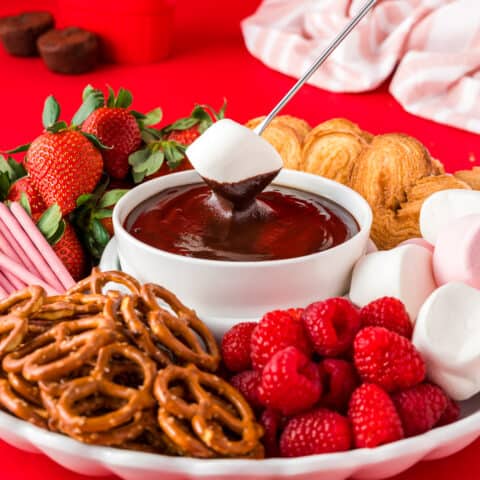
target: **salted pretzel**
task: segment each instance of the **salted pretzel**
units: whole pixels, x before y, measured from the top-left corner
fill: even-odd
[[[264,452],[259,439],[262,433],[249,406],[237,390],[210,372],[216,371],[220,361],[220,354],[215,338],[203,322],[172,293],[157,285],[149,284],[142,286],[133,278],[120,272],[101,272],[94,268],[92,275],[63,295],[47,296],[41,287],[30,287],[0,302],[0,357],[3,370],[0,374],[0,406],[15,415],[40,427],[65,434],[82,442],[171,455],[190,455],[207,458],[226,457],[263,458]],[[130,293],[124,294],[124,288],[106,291],[105,286],[112,283],[124,285]]]
[[[46,297],[46,294],[43,288],[38,286],[31,286],[18,291],[6,298],[0,301],[0,316],[10,312],[25,316],[29,316],[41,307]]]
[[[215,371],[219,367],[220,355],[216,341],[211,332],[199,318],[193,310],[189,309],[172,293],[164,288],[154,284],[146,284],[141,287],[141,298],[150,309],[147,320],[151,330],[158,341],[172,352],[176,358],[186,363],[191,363],[211,371]],[[160,305],[159,301],[168,307],[171,311],[167,310]]]
[[[70,295],[60,295],[46,298],[42,306],[31,316],[36,319],[42,319],[52,321],[57,321],[84,315],[91,315],[101,313],[104,309],[108,299],[106,295],[94,294],[89,295],[81,294],[74,294]]]
[[[257,448],[263,432],[260,426],[256,423],[254,415],[248,403],[235,388],[219,377],[202,371],[192,364],[185,367],[170,365],[158,373],[154,388],[154,393],[159,403],[158,422],[171,441],[185,454],[198,457],[231,456],[245,456]],[[171,389],[180,382],[185,387],[191,400],[178,397]],[[228,432],[233,432],[236,438],[230,437]]]
[[[92,316],[60,323],[38,336],[15,351],[6,356],[3,361],[3,369],[9,372],[17,372],[22,371],[26,379],[37,381],[55,380],[60,376],[65,375],[78,368],[98,352],[101,346],[112,342],[119,336],[112,327],[112,322],[101,316]]]
[[[56,406],[60,430],[65,432],[88,443],[96,443],[100,437],[103,444],[117,444],[138,437],[146,426],[142,423],[144,419],[143,411],[152,408],[154,404],[152,390],[156,369],[154,362],[134,347],[123,343],[116,343],[104,347],[100,350],[95,367],[90,376],[77,379],[70,382],[66,387],[60,397]],[[143,377],[142,384],[134,388],[118,384],[111,377],[111,368],[114,357],[122,357],[141,369]],[[94,414],[89,417],[88,412],[78,411],[77,405],[81,405],[93,396],[103,400],[102,408],[113,408],[109,413]]]
[[[41,336],[53,338],[56,341],[36,350],[26,358],[22,371],[25,379],[36,381],[44,381],[55,380],[82,366],[87,361],[99,352],[100,348],[118,339],[117,332],[103,325],[103,317],[89,317],[69,322],[63,322]]]
[[[17,392],[16,393],[8,379],[0,379],[0,403],[4,408],[20,418],[42,428],[47,428],[47,413],[44,408],[30,402],[24,398]]]
[[[84,279],[68,290],[66,294],[82,293],[97,294],[101,294],[106,285],[111,282],[122,285],[128,289],[130,293],[139,295],[140,289],[140,283],[133,277],[123,272],[115,271],[102,272],[98,267],[93,268],[90,276]]]
[[[148,310],[141,297],[135,296],[124,296],[120,307],[121,317],[126,326],[127,334],[135,345],[141,350],[146,353],[156,361],[159,365],[164,366],[169,365],[172,361],[171,355],[162,344],[156,342],[157,339],[154,337],[146,320]]]
[[[6,354],[16,349],[23,341],[28,332],[28,318],[18,313],[12,313],[2,317],[0,317],[0,357],[2,357]]]

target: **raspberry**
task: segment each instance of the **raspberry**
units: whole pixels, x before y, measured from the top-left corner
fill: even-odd
[[[325,301],[313,303],[305,309],[303,316],[303,320],[314,349],[318,354],[326,356],[337,356],[347,351],[350,347],[356,334],[360,328],[360,319],[358,311],[348,300],[341,298],[332,298]]]
[[[252,333],[257,324],[254,322],[244,322],[236,325],[226,332],[223,337],[221,346],[223,362],[228,369],[233,372],[240,372],[251,368],[250,348]]]
[[[390,397],[382,388],[376,385],[367,383],[362,385],[354,391],[350,400],[348,412],[348,416],[351,422],[353,431],[354,443],[357,448],[371,448],[401,439],[404,437],[401,421]]]
[[[319,365],[319,370],[323,388],[322,389],[321,405],[342,412],[346,410],[352,393],[359,384],[358,377],[352,364],[344,360],[332,358],[326,358]]]
[[[295,347],[287,347],[274,355],[263,369],[259,390],[260,398],[264,406],[275,409],[286,415],[291,415],[309,409],[319,400],[321,393],[320,375],[316,364],[309,360],[307,356]]]
[[[247,370],[237,374],[230,379],[230,383],[238,390],[239,390],[253,409],[260,408],[262,405],[259,398],[259,388],[261,377],[260,373],[256,371],[252,370]]]
[[[352,442],[352,436],[350,424],[347,418],[335,412],[321,408],[296,416],[290,420],[282,433],[280,441],[280,447],[281,455],[285,457],[294,457],[350,450]]]
[[[431,430],[441,417],[447,406],[448,400],[446,396],[440,388],[434,385],[425,383],[413,387],[409,389],[398,392],[392,395],[392,399],[402,422],[403,429],[406,437],[417,435],[425,432]]]
[[[426,375],[425,363],[417,350],[408,339],[382,327],[366,327],[357,334],[354,343],[354,362],[361,379],[365,382],[378,384],[384,389],[389,392],[406,389],[422,382]]]
[[[253,331],[251,342],[251,357],[253,365],[255,369],[261,370],[275,353],[292,345],[309,356],[311,352],[311,348],[307,334],[304,328],[303,323],[297,316],[292,316],[289,312],[277,310],[267,313]]]
[[[259,421],[264,429],[264,435],[262,440],[265,448],[266,456],[269,457],[277,457],[280,455],[279,448],[279,439],[286,422],[286,418],[274,410],[266,408],[262,414]]]
[[[291,308],[285,311],[294,318],[298,320],[301,320],[305,309],[303,308]]]
[[[435,426],[442,426],[447,425],[454,422],[458,420],[460,416],[460,408],[457,402],[447,397],[447,405],[442,415]]]
[[[398,299],[391,297],[384,297],[376,300],[363,307],[360,312],[360,318],[362,327],[373,326],[383,327],[407,338],[411,339],[413,330],[412,323],[403,303]]]

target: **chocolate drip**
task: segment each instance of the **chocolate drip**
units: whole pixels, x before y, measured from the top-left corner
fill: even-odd
[[[273,180],[278,174],[280,170],[275,171],[262,174],[237,182],[231,183],[221,183],[211,179],[203,177],[204,181],[210,186],[217,196],[229,201],[233,206],[234,210],[242,211],[245,210],[250,209],[257,195],[265,189]],[[217,204],[222,205],[221,200]]]

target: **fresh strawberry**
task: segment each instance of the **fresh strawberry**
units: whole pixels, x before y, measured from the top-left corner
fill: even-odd
[[[350,424],[348,419],[337,413],[326,409],[320,408],[309,412],[298,415],[290,420],[282,433],[280,441],[280,450],[283,457],[293,457],[345,451],[350,449],[352,444],[352,436]]]
[[[327,300],[314,303],[307,307],[303,314],[303,321],[312,344],[315,351],[321,355],[330,356],[336,356],[344,353],[350,349],[354,338],[360,327],[360,318],[357,309],[347,300],[343,298],[332,298]]]
[[[28,210],[33,214],[43,213],[47,208],[43,199],[34,184],[31,177],[27,175],[25,168],[22,163],[16,161],[10,157],[6,158],[0,155],[0,201],[12,201],[20,202],[25,205],[28,204]]]
[[[87,138],[77,131],[71,130],[66,130],[58,133],[46,132],[33,141],[27,153],[27,159],[26,167],[38,190],[48,206],[58,203],[64,216],[75,209],[78,196],[93,191],[101,176],[103,168],[103,161],[100,153]]]
[[[236,325],[226,332],[223,337],[221,346],[222,354],[222,358],[225,365],[231,372],[240,372],[251,368],[251,358],[250,354],[251,348],[251,341],[252,333],[258,323],[254,322],[241,322]]]
[[[415,386],[424,380],[426,373],[425,363],[421,356],[412,343],[406,338],[382,327],[366,327],[359,332],[355,338],[354,345],[354,362],[358,373],[363,381],[377,384],[389,392],[400,390]]]
[[[88,86],[84,92],[84,104],[94,103],[101,106],[96,108],[84,121],[81,128],[83,132],[94,135],[105,145],[110,148],[102,150],[105,170],[112,178],[123,179],[128,175],[130,168],[128,159],[131,154],[139,149],[142,143],[142,129],[150,125],[157,123],[161,120],[161,112],[158,108],[146,115],[129,110],[133,98],[130,92],[121,88],[116,97],[114,91],[109,87],[109,95],[106,101],[101,91]]]
[[[97,147],[102,149],[102,145],[93,135],[83,134],[79,131],[77,122],[87,113],[88,109],[80,109],[72,120],[72,126],[68,126],[66,122],[58,121],[60,113],[60,107],[54,97],[50,96],[46,99],[43,115],[43,123],[46,131],[38,137],[29,145],[24,145],[11,152],[28,151],[24,164],[34,185],[48,207],[55,204],[59,205],[63,215],[67,215],[76,208],[76,200],[80,195],[92,192],[101,177],[103,166],[103,162],[101,154]]]
[[[211,126],[214,121],[224,118],[226,105],[225,102],[221,109],[217,112],[210,107],[205,105],[196,105],[190,116],[185,118],[180,119],[162,129],[166,139],[172,141],[176,142],[185,146],[189,146],[195,140],[206,130]]]
[[[448,398],[440,388],[432,384],[425,383],[413,387],[393,394],[392,398],[402,423],[403,429],[406,437],[417,435],[430,430],[438,423],[446,409],[448,404]]]
[[[352,393],[359,384],[359,379],[352,364],[344,360],[335,358],[325,358],[318,366],[322,383],[322,392],[321,405],[341,412],[345,412]]]
[[[61,210],[58,205],[53,205],[46,210],[40,217],[36,223],[38,228],[50,244],[57,255],[75,280],[80,280],[86,272],[87,268],[87,259],[82,245],[77,236],[76,232],[68,221],[62,218]],[[36,220],[39,214],[32,214],[33,219]],[[28,204],[26,209],[29,210]]]
[[[130,155],[129,162],[132,167],[132,175],[135,183],[167,174],[176,171],[186,170],[192,168],[185,153],[187,147],[197,138],[215,121],[224,117],[226,104],[216,113],[211,107],[198,105],[194,109],[189,117],[183,118],[157,131],[150,129],[144,137],[147,144],[146,147]]]
[[[388,394],[380,387],[376,385],[365,383],[355,390],[352,396],[349,404],[348,415],[352,425],[355,446],[358,448],[371,448],[398,440],[402,439],[404,436],[402,425],[394,405]]]
[[[169,133],[166,138],[168,140],[176,142],[186,146],[190,145],[194,141],[201,135],[198,125],[196,125],[191,127],[184,130],[174,130]]]
[[[30,176],[25,176],[15,181],[11,186],[7,196],[7,200],[12,201],[22,202],[22,196],[25,195],[30,205],[32,215],[42,213],[46,210],[47,207],[42,197],[34,185]]]
[[[240,391],[245,398],[253,409],[257,409],[263,406],[259,398],[259,387],[261,379],[261,375],[259,372],[252,370],[247,370],[233,376],[230,380],[230,382],[236,389]]]
[[[275,409],[287,416],[307,410],[317,403],[321,395],[321,385],[320,376],[317,365],[310,360],[306,355],[294,346],[290,346],[274,354],[262,371],[259,392],[260,399],[264,406]]]
[[[259,371],[265,366],[275,353],[289,346],[293,346],[309,356],[311,352],[311,346],[302,322],[297,315],[293,316],[286,311],[277,310],[265,314],[253,331],[251,341],[251,356],[253,367]]]
[[[57,255],[64,264],[69,272],[75,280],[79,281],[86,274],[87,262],[85,252],[72,226],[68,223],[66,223],[65,231],[62,237],[53,245],[53,249]]]
[[[410,339],[412,335],[413,329],[412,323],[403,303],[398,299],[391,297],[384,297],[376,300],[363,307],[360,312],[360,318],[362,327],[373,326],[383,327],[407,338]]]
[[[124,108],[117,108],[103,107],[94,111],[85,121],[82,126],[82,131],[96,135],[102,143],[112,148],[106,149],[102,152],[105,171],[114,178],[125,178],[128,174],[130,167],[128,160],[129,155],[138,149],[142,142],[140,129],[135,118]]]

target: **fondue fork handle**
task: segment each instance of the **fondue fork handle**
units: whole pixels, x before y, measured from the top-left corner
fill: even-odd
[[[297,82],[275,107],[267,117],[253,130],[260,136],[273,119],[286,105],[301,88],[327,59],[333,52],[343,41],[363,18],[380,0],[367,0],[356,16],[352,19],[315,61],[308,70]]]

